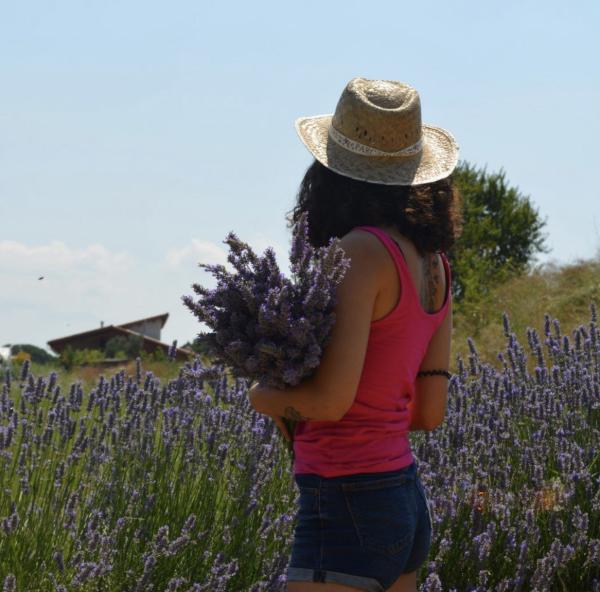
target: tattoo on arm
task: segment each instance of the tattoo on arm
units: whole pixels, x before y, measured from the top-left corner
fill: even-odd
[[[300,412],[298,412],[293,406],[287,406],[284,411],[284,417],[292,420],[301,421],[308,421],[312,418],[302,416]]]
[[[421,301],[426,311],[431,313],[436,311],[436,298],[438,291],[438,287],[441,281],[438,262],[438,257],[436,253],[426,254],[422,261],[423,271],[423,278],[421,296]]]

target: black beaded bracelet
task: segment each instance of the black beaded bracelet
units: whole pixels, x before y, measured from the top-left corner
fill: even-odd
[[[417,377],[421,376],[436,375],[442,375],[449,379],[450,379],[452,375],[449,371],[445,370],[437,369],[433,369],[435,370],[430,370],[420,371],[417,373]]]

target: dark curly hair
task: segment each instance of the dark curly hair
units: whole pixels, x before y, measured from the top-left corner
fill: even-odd
[[[458,189],[450,176],[431,183],[413,186],[384,185],[357,180],[338,174],[315,160],[308,168],[301,183],[294,208],[287,213],[288,228],[294,228],[303,212],[307,212],[309,240],[313,247],[325,246],[332,237],[342,237],[357,225],[392,226],[413,242],[421,256],[427,252],[448,251],[462,231],[461,201]]]

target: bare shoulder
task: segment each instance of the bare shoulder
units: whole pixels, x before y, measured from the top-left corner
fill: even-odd
[[[355,228],[351,230],[341,237],[340,240],[345,242],[360,245],[364,245],[366,249],[371,245],[376,245],[380,243],[379,239],[371,232]]]
[[[386,249],[379,239],[373,233],[357,229],[353,229],[340,238],[340,245],[352,260],[358,260],[363,264],[373,266],[373,271],[380,271],[385,267],[386,259]]]

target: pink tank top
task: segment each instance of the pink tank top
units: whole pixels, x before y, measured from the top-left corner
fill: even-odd
[[[443,306],[435,313],[427,313],[422,307],[407,264],[399,246],[384,230],[374,226],[359,226],[355,228],[374,233],[390,252],[399,274],[401,284],[399,302],[385,317],[372,321],[363,368],[354,403],[340,421],[316,421],[298,422],[294,434],[294,473],[314,473],[326,478],[350,474],[393,471],[410,465],[413,461],[408,429],[411,419],[412,402],[415,395],[415,379],[431,338],[446,316],[451,295],[450,286],[451,280],[450,267],[445,253],[441,255],[446,274],[446,292]]]

